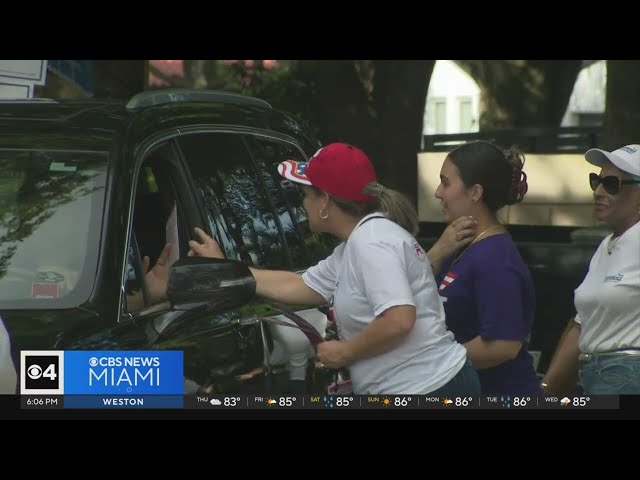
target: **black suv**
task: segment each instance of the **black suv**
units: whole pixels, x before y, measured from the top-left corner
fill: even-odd
[[[262,100],[221,92],[179,89],[146,91],[135,96],[127,103],[88,101],[61,102],[45,100],[0,103],[0,314],[10,335],[14,363],[19,367],[21,350],[138,350],[159,349],[184,350],[185,377],[220,392],[265,391],[265,379],[276,366],[270,356],[277,343],[259,318],[277,313],[262,302],[151,302],[144,286],[143,258],[157,259],[166,242],[175,242],[174,252],[183,264],[196,226],[217,237],[228,258],[247,264],[278,269],[303,270],[328,254],[334,245],[330,239],[311,233],[298,189],[277,175],[276,164],[286,159],[307,160],[320,146],[294,117],[274,110]],[[131,292],[140,292],[146,301],[133,304]],[[318,315],[316,308],[297,313]]]

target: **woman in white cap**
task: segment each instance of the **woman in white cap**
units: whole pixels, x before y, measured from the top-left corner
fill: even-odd
[[[258,294],[269,299],[291,304],[318,305],[331,304],[340,340],[321,342],[317,348],[317,359],[331,369],[348,367],[354,394],[396,394],[471,395],[480,393],[479,379],[467,358],[466,348],[454,341],[453,334],[446,329],[444,312],[427,256],[414,237],[417,230],[417,213],[404,196],[379,184],[372,164],[361,150],[343,143],[333,143],[322,148],[306,164],[287,160],[277,168],[282,176],[301,185],[304,195],[303,205],[308,215],[311,229],[337,236],[342,242],[329,257],[300,275],[292,272],[251,269],[256,280]],[[189,242],[194,254],[219,258],[223,256],[217,242],[199,229],[195,229],[202,242]]]
[[[575,292],[574,300],[577,313],[565,331],[542,383],[543,388],[550,393],[562,394],[571,392],[579,376],[584,392],[588,394],[640,394],[640,144],[623,146],[612,152],[596,149],[587,150],[585,157],[588,162],[601,168],[599,175],[591,172],[589,180],[594,193],[596,218],[612,227],[613,232],[602,241],[591,260],[587,275]]]

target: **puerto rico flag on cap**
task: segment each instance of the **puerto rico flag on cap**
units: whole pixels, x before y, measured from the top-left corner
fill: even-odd
[[[311,183],[308,179],[306,175],[306,170],[308,166],[308,162],[300,162],[293,160],[287,160],[278,164],[277,168],[280,175],[287,179],[296,183],[307,185],[311,185]]]

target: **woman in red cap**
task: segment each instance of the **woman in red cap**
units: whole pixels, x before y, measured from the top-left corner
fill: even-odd
[[[467,358],[466,348],[454,341],[453,334],[446,329],[444,312],[427,255],[413,236],[417,231],[417,215],[414,208],[404,196],[379,184],[372,164],[362,151],[348,144],[335,143],[323,147],[306,164],[288,160],[278,166],[279,174],[291,181],[300,184],[304,194],[303,204],[312,230],[331,234],[343,241],[330,256],[301,275],[291,272],[250,268],[257,282],[257,293],[263,297],[289,304],[321,305],[329,303],[332,307],[340,340],[322,342],[317,348],[317,359],[332,369],[348,367],[354,394],[406,394],[467,395],[480,393],[479,379]],[[195,229],[202,242],[190,241],[193,254],[223,258],[218,243],[199,229]]]
[[[596,149],[587,150],[585,157],[588,162],[601,168],[600,173],[591,173],[589,179],[594,195],[596,219],[607,224],[614,230],[601,243],[592,257],[587,275],[575,292],[574,301],[577,313],[565,331],[541,385],[550,393],[563,394],[572,392],[579,375],[584,392],[588,394],[640,394],[640,144],[623,146],[612,152]]]

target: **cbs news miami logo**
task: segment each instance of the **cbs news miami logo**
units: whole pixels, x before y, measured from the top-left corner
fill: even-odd
[[[73,351],[21,351],[21,386],[20,393],[24,395],[48,394],[59,395],[122,395],[126,394],[151,395],[182,395],[184,390],[183,351]]]

